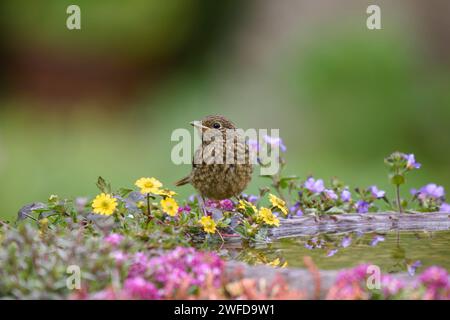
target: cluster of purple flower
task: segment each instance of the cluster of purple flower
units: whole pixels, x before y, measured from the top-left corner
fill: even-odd
[[[409,192],[418,200],[421,207],[433,210],[435,209],[444,212],[450,213],[450,204],[445,202],[445,191],[443,187],[433,183],[431,183],[424,186],[419,189],[413,189]]]
[[[302,186],[311,194],[316,195],[324,195],[325,201],[332,205],[344,205],[346,210],[355,210],[359,213],[367,213],[375,200],[381,199],[385,198],[386,193],[382,190],[379,190],[377,186],[373,185],[367,189],[360,192],[361,199],[355,202],[353,202],[351,193],[348,187],[331,189],[326,187],[322,179],[314,179],[313,177],[309,177]],[[297,215],[301,215],[303,212],[298,213],[301,206],[300,202],[295,204],[297,205],[291,207],[291,213]]]

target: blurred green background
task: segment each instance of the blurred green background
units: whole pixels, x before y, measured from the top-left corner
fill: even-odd
[[[173,182],[190,172],[190,165],[175,166],[170,159],[172,130],[189,127],[188,123],[209,114],[223,114],[244,128],[279,128],[287,146],[287,172],[305,177],[310,174],[327,179],[337,176],[352,186],[378,185],[390,191],[382,158],[396,150],[414,153],[424,167],[410,175],[407,188],[402,191],[406,197],[410,188],[434,181],[450,189],[450,29],[448,19],[449,3],[441,0],[423,1],[292,0],[288,1],[224,1],[218,2],[194,0],[145,1],[141,0],[77,1],[43,0],[38,2],[5,0],[0,5],[0,182],[0,218],[12,219],[21,206],[29,202],[45,200],[51,193],[66,197],[96,195],[95,181],[100,174],[117,187],[129,187],[141,176],[155,176],[171,189]],[[382,30],[370,31],[366,28],[366,9],[369,4],[379,4],[382,10]],[[66,9],[69,4],[77,4],[81,7],[82,30],[68,30]],[[195,192],[190,186],[174,189],[183,197]],[[255,177],[247,192],[255,192],[263,182]]]

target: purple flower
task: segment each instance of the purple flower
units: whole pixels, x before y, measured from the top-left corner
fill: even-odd
[[[348,189],[344,189],[341,194],[341,199],[343,202],[347,202],[351,201],[351,193]]]
[[[369,191],[371,192],[372,197],[376,198],[377,199],[383,198],[385,195],[385,191],[381,190],[378,189],[376,185],[369,187]]]
[[[187,212],[189,213],[191,211],[191,207],[188,205],[181,207],[178,208],[178,213]]]
[[[258,152],[260,147],[259,148],[259,144],[257,140],[255,139],[249,139],[248,142],[247,141],[250,151],[254,152]]]
[[[160,299],[160,296],[156,287],[152,283],[147,281],[141,277],[128,278],[130,279],[125,280],[124,285],[124,290],[128,296],[134,299],[142,299],[149,300]]]
[[[209,208],[218,208],[219,204],[218,201],[213,200],[209,199],[208,198],[205,202],[205,206]]]
[[[450,204],[446,203],[442,203],[440,207],[440,212],[446,213],[450,213]]]
[[[249,195],[247,199],[249,202],[254,204],[255,203],[258,201],[259,197],[255,195]]]
[[[370,245],[371,246],[375,246],[380,242],[386,241],[385,240],[385,238],[383,236],[377,235],[371,240]]]
[[[230,211],[234,209],[234,203],[229,199],[223,199],[225,200],[220,200],[219,205],[220,203],[220,207],[224,210]]]
[[[290,207],[290,209],[289,210],[291,214],[295,214],[297,216],[302,216],[303,214],[303,212],[300,207],[300,202],[297,202],[294,206]]]
[[[124,238],[124,236],[119,234],[113,233],[111,234],[110,234],[104,238],[105,241],[113,246],[116,246],[120,244],[120,243]]]
[[[324,191],[325,189],[323,180],[321,179],[316,180],[312,177],[309,177],[304,184],[304,187],[308,190],[314,193],[320,193]]]
[[[369,209],[370,205],[369,203],[362,200],[359,200],[356,204],[356,209],[358,213],[367,213]]]
[[[445,192],[444,188],[433,183],[430,183],[420,189],[417,194],[418,194],[419,199],[423,200],[426,198],[434,198],[436,199],[441,198],[445,196]]]
[[[405,154],[404,156],[407,161],[407,169],[411,170],[414,169],[419,169],[421,166],[421,164],[417,162],[416,162],[414,154]]]
[[[286,152],[287,149],[285,145],[284,144],[282,139],[278,137],[273,137],[266,135],[264,137],[265,142],[270,145],[271,145],[272,149],[274,147],[279,147],[282,152]]]
[[[327,256],[328,257],[334,256],[338,251],[338,249],[332,249],[328,251]]]
[[[352,238],[348,236],[345,236],[342,240],[341,245],[344,249],[345,248],[351,245],[352,241]]]
[[[417,260],[411,264],[407,264],[407,269],[408,273],[412,276],[414,276],[417,268],[421,267],[422,265],[421,261]]]
[[[330,199],[333,200],[337,200],[338,198],[338,197],[334,191],[330,189],[325,189],[324,191],[326,196]]]

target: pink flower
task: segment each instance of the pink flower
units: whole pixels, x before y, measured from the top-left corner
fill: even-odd
[[[388,298],[392,296],[397,295],[405,286],[405,284],[401,281],[400,280],[395,278],[390,275],[382,275],[381,280],[381,288],[383,292],[384,296],[384,298]]]
[[[120,251],[113,251],[111,254],[111,255],[116,262],[117,264],[121,264],[125,262],[127,260],[128,256],[124,252]]]
[[[153,283],[147,281],[141,277],[136,277],[134,278],[130,278],[125,281],[123,290],[129,297],[135,299],[150,300],[161,299],[157,289]]]
[[[229,199],[225,199],[218,202],[220,203],[220,207],[224,210],[230,211],[234,209],[234,203]]]
[[[447,271],[443,268],[437,266],[433,266],[428,268],[420,275],[419,279],[421,283],[428,287],[432,287],[443,288],[447,287],[449,284],[448,275]]]
[[[119,234],[113,233],[111,234],[110,234],[104,238],[105,241],[113,246],[118,246],[124,238],[124,236]]]

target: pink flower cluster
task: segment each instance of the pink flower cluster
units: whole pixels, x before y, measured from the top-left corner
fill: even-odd
[[[367,283],[368,277],[372,275],[368,270],[369,265],[363,264],[351,269],[344,270],[340,273],[327,295],[327,299],[340,300],[371,299],[378,298],[382,299],[407,298],[433,300],[450,300],[450,288],[449,275],[447,271],[441,267],[433,266],[428,268],[418,277],[416,281],[409,284],[402,280],[391,275],[382,274],[380,280],[380,292],[369,290]]]
[[[224,199],[219,201],[208,199],[205,203],[206,207],[212,208],[216,208],[221,209],[227,211],[232,211],[234,208],[234,204],[232,200],[228,199]]]
[[[419,279],[420,283],[424,286],[426,290],[423,298],[427,300],[450,300],[450,288],[449,275],[445,269],[436,266],[432,266],[427,269],[420,275]]]
[[[109,288],[93,295],[92,298],[97,299],[164,299],[173,298],[179,289],[187,290],[191,292],[197,288],[201,289],[209,285],[219,288],[222,284],[222,280],[221,276],[224,268],[224,262],[216,254],[198,251],[193,248],[178,247],[161,256],[149,257],[145,253],[139,252],[130,257],[131,261],[127,278],[124,283],[123,288],[118,292]]]

